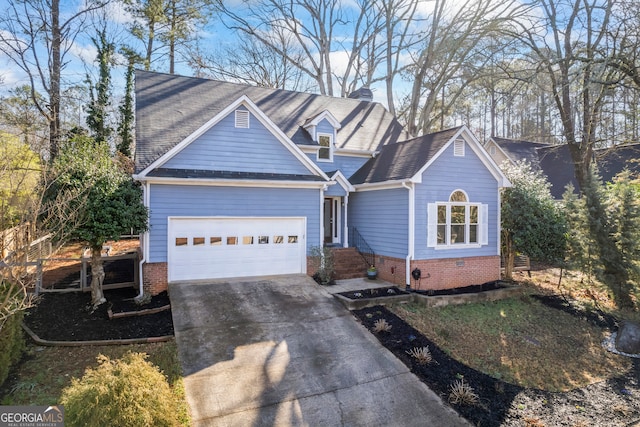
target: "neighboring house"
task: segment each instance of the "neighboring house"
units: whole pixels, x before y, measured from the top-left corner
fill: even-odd
[[[373,249],[380,278],[396,283],[417,285],[409,273],[417,267],[422,271],[421,289],[448,288],[489,282],[500,278],[499,233],[499,188],[510,185],[497,165],[465,126],[411,139],[398,121],[379,104],[371,101],[371,92],[365,88],[352,95],[358,99],[338,98],[157,73],[138,71],[136,75],[136,146],[134,178],[143,185],[145,205],[150,209],[150,229],[141,238],[143,280],[146,290],[155,293],[165,289],[168,282],[247,276],[307,273],[310,249],[321,246],[350,247],[349,234],[359,235]]]
[[[580,188],[575,176],[575,169],[567,144],[555,145],[493,137],[484,146],[496,163],[500,165],[505,161],[514,164],[518,161],[524,160],[530,163],[534,169],[542,170],[551,185],[550,191],[553,197],[558,200],[562,199],[567,186],[571,184],[577,192]],[[629,144],[594,150],[594,161],[604,182],[611,182],[615,176],[625,169],[629,169],[635,176],[640,176],[640,144]]]

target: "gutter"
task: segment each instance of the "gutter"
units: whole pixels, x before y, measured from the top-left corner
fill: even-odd
[[[142,254],[141,260],[139,262],[139,290],[138,294],[134,299],[138,300],[143,298],[144,292],[144,286],[143,265],[146,261],[147,248],[148,244],[148,231],[146,231],[141,235],[142,239],[142,246],[141,250]],[[149,209],[149,197],[150,187],[148,182],[143,181],[143,205]]]
[[[415,185],[413,182],[402,182],[402,187],[406,188],[409,192],[408,197],[409,195],[408,232],[408,254],[405,263],[405,282],[406,286],[410,286],[411,271],[411,262],[415,256]]]

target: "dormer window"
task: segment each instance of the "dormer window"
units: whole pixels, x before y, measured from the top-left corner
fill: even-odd
[[[318,142],[320,146],[318,153],[318,161],[333,161],[333,136],[329,134],[318,134]]]

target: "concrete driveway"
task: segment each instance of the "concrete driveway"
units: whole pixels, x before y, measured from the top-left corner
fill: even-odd
[[[308,276],[296,275],[219,281],[204,284],[174,283],[169,288],[176,337],[184,378],[187,399],[194,426],[464,426],[469,425],[413,375],[337,302]]]

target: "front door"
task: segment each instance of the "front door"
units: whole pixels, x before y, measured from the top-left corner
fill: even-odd
[[[340,197],[328,197],[324,199],[324,244],[340,244]]]

